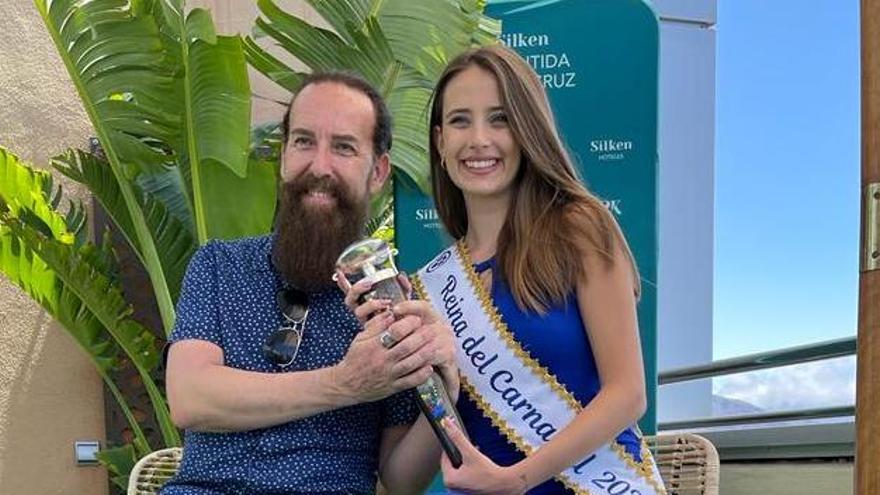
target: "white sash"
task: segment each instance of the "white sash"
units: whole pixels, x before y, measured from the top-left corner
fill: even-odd
[[[582,408],[573,395],[515,341],[479,281],[463,245],[459,244],[446,249],[419,271],[413,285],[423,298],[428,300],[450,325],[457,340],[457,362],[462,374],[462,386],[482,411],[502,433],[527,456],[573,420]],[[636,461],[622,446],[613,441],[602,446],[589,456],[558,474],[555,478],[578,494],[627,495],[658,495],[666,493],[650,452],[642,440],[641,462]]]

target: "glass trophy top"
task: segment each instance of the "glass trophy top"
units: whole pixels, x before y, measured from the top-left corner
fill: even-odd
[[[372,238],[368,238],[349,245],[338,258],[336,264],[351,283],[366,277],[375,278],[377,274],[391,273],[396,275],[397,271],[393,259],[393,249],[383,240]]]

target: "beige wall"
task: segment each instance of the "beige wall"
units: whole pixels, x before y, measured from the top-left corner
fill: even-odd
[[[769,461],[765,463],[722,463],[720,475],[720,495],[849,495],[853,494],[854,466],[852,462],[824,462],[820,461],[790,462]]]
[[[104,440],[104,407],[101,381],[88,359],[71,338],[19,289],[0,277],[0,493],[43,494],[107,494],[106,472],[100,467],[77,468],[74,463],[73,444],[78,439]],[[3,0],[0,4],[0,19],[4,20],[0,34],[0,143],[31,163],[44,166],[50,156],[72,146],[84,146],[91,131],[80,103],[32,2],[28,0]],[[83,191],[65,183],[65,189],[75,197],[87,198]]]

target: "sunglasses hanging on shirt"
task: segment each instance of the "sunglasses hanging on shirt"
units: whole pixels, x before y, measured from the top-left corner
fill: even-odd
[[[300,347],[309,310],[309,297],[306,292],[290,287],[285,287],[278,290],[276,294],[276,300],[279,308],[285,320],[285,324],[269,336],[263,345],[263,355],[274,364],[282,368],[291,365],[294,361]]]

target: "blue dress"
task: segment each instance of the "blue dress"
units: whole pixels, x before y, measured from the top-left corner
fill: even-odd
[[[545,315],[521,310],[517,305],[507,285],[502,279],[494,258],[474,265],[476,272],[481,273],[491,268],[493,272],[491,292],[492,301],[514,337],[531,356],[554,375],[573,395],[581,405],[586,405],[596,396],[600,388],[598,372],[590,344],[583,324],[575,293],[570,294],[564,304],[551,307]],[[523,459],[524,455],[495,428],[463,389],[456,406],[470,437],[482,453],[501,466],[513,465]],[[631,426],[617,436],[616,441],[639,462],[641,443],[639,437]],[[552,495],[574,493],[557,481],[552,479],[526,492],[530,495]]]

